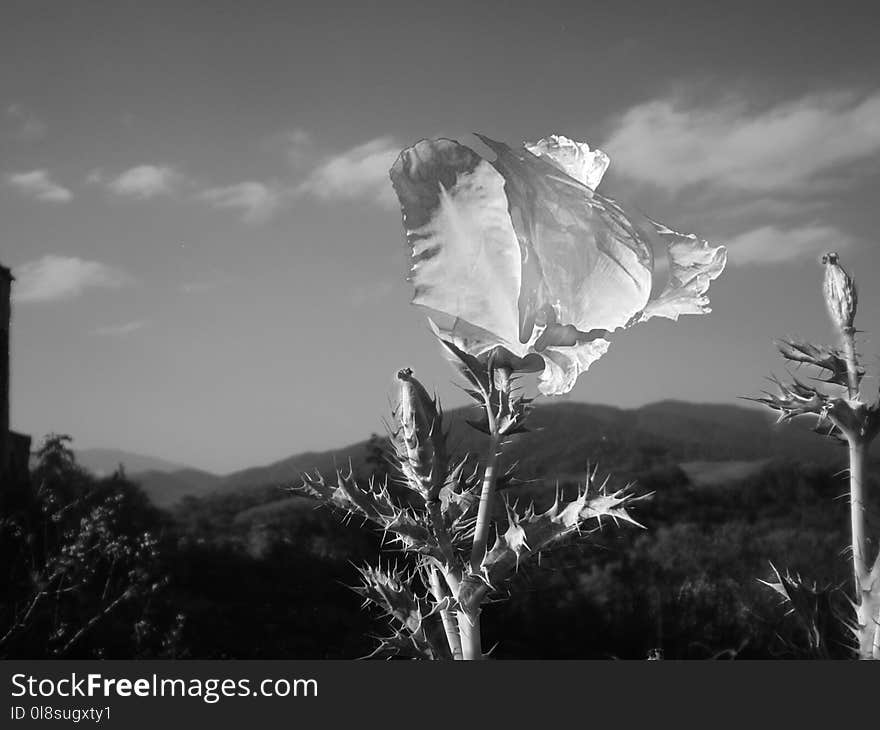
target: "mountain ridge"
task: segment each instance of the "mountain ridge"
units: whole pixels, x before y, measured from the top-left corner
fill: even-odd
[[[87,448],[74,450],[77,461],[80,465],[97,476],[107,476],[115,472],[121,463],[127,473],[140,473],[150,471],[173,472],[193,468],[183,463],[154,456],[117,448]]]
[[[813,434],[805,422],[774,426],[772,416],[758,409],[729,404],[696,403],[674,400],[664,400],[631,409],[569,401],[536,405],[527,424],[532,431],[516,438],[504,452],[505,463],[517,463],[518,475],[525,479],[569,477],[586,469],[588,464],[599,464],[602,470],[629,475],[659,466],[692,463],[756,462],[773,458],[789,458],[826,464],[842,462],[846,454],[836,445]],[[367,462],[369,438],[334,449],[302,452],[262,465],[218,475],[192,468],[167,471],[129,472],[157,505],[168,507],[187,495],[196,497],[299,483],[302,472],[320,471],[325,474],[350,464],[357,474],[367,477],[374,467]],[[487,438],[465,424],[476,413],[474,408],[464,407],[445,412],[444,420],[453,454],[482,453]]]

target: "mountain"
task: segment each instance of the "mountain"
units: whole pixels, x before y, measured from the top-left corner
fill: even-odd
[[[208,495],[215,492],[220,488],[224,481],[223,477],[207,472],[192,468],[183,468],[172,471],[153,470],[129,475],[146,493],[155,504],[160,507],[171,507],[185,496],[199,497]]]
[[[223,482],[223,477],[204,471],[188,467],[180,463],[128,451],[106,448],[75,450],[75,456],[79,465],[98,477],[110,476],[122,465],[126,474],[141,486],[156,505],[162,507],[169,507],[186,495],[201,496],[211,493]]]
[[[131,474],[151,471],[162,472],[172,472],[185,469],[185,465],[159,458],[117,449],[101,448],[76,450],[75,455],[78,463],[89,471],[98,476],[107,476],[116,471],[120,464],[124,466],[126,473]]]
[[[846,453],[837,445],[810,432],[810,422],[777,425],[769,414],[757,409],[726,405],[664,401],[633,409],[569,402],[537,405],[528,422],[530,432],[516,438],[505,451],[504,461],[516,464],[519,478],[567,481],[582,478],[588,464],[598,464],[601,471],[609,471],[623,478],[660,466],[681,465],[696,482],[715,483],[735,474],[748,475],[772,458],[787,458],[820,464],[842,464]],[[231,493],[299,483],[302,472],[317,470],[327,475],[350,464],[357,474],[367,476],[372,470],[367,462],[368,440],[337,449],[298,454],[267,465],[242,470],[221,477],[193,469],[154,468],[137,474],[134,468],[127,469],[158,505],[169,506],[183,497]],[[482,453],[487,439],[465,423],[476,414],[473,408],[459,408],[446,413],[444,418],[453,454]]]
[[[232,473],[223,478],[222,487],[227,490],[246,489],[252,487],[275,485],[283,485],[291,482],[300,483],[300,474],[317,470],[324,474],[333,474],[336,468],[345,468],[351,463],[354,468],[363,468],[365,461],[368,441],[366,440],[349,446],[323,452],[307,452],[295,455],[262,467],[254,467]]]

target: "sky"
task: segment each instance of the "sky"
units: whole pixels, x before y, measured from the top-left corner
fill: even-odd
[[[880,255],[875,236],[880,153],[880,59],[870,4],[570,2],[512,3],[318,2],[3,0],[0,54],[0,261],[16,274],[12,342],[12,425],[38,439],[49,431],[70,433],[77,448],[114,446],[222,473],[310,450],[340,446],[384,430],[397,370],[407,365],[450,408],[465,402],[422,312],[410,305],[409,262],[400,216],[386,173],[400,150],[425,137],[450,136],[488,155],[471,132],[516,144],[558,132],[605,150],[612,163],[599,190],[668,224],[729,248],[729,267],[711,288],[712,314],[653,321],[614,334],[611,348],[563,399],[632,407],[664,399],[729,403],[762,390],[770,373],[785,374],[772,339],[792,335],[824,341],[832,336],[822,301],[820,254],[835,249],[860,284],[861,348],[872,366],[880,347],[871,325],[880,320]]]

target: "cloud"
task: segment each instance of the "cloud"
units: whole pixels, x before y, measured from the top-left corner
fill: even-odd
[[[271,138],[272,144],[280,147],[286,155],[291,168],[308,168],[310,161],[321,159],[298,183],[288,174],[279,179],[262,181],[250,180],[230,185],[205,188],[195,194],[195,199],[218,209],[231,209],[241,211],[243,220],[250,223],[264,222],[299,198],[308,197],[324,202],[362,200],[391,208],[397,205],[387,174],[399,152],[399,146],[389,137],[380,137],[342,152],[321,155],[309,132],[297,128]],[[89,177],[100,176],[100,171]]]
[[[611,155],[613,169],[625,176],[676,192],[692,186],[707,185],[733,190],[790,192],[828,181],[822,177],[837,167],[877,154],[880,150],[880,91],[865,95],[846,92],[815,94],[760,110],[752,108],[742,99],[728,100],[712,106],[689,106],[678,98],[657,99],[632,107],[619,118],[615,130],[601,147]]]
[[[45,138],[48,131],[48,125],[23,105],[19,103],[11,103],[6,110],[6,115],[17,126],[16,135],[19,139],[31,142]]]
[[[283,135],[283,139],[288,160],[293,167],[299,167],[308,161],[314,152],[314,146],[311,134],[305,130],[300,128],[296,128],[289,131]]]
[[[192,295],[205,293],[226,287],[235,283],[238,281],[237,277],[223,273],[216,273],[207,275],[185,282],[180,285],[180,291],[185,294]]]
[[[397,203],[388,176],[388,172],[398,155],[401,148],[388,136],[374,139],[343,152],[328,157],[313,170],[309,175],[295,190],[295,194],[307,194],[324,201],[366,200],[387,207],[395,207]]]
[[[6,179],[8,184],[17,189],[23,194],[41,201],[67,203],[73,199],[73,195],[70,190],[52,181],[48,171],[44,169],[40,169],[27,172],[7,174]]]
[[[125,272],[102,263],[79,258],[56,255],[47,255],[39,259],[28,262],[15,269],[14,273],[16,280],[13,290],[16,303],[44,302],[71,299],[91,288],[119,288],[130,283],[131,279]]]
[[[145,327],[150,323],[146,320],[137,320],[120,324],[97,327],[90,331],[90,334],[97,336],[120,337],[130,334]]]
[[[268,220],[278,207],[282,200],[284,194],[282,189],[274,183],[265,183],[254,181],[247,181],[224,187],[216,187],[205,190],[199,194],[198,198],[213,207],[220,209],[236,209],[242,211],[244,221],[255,223]]]
[[[853,245],[853,238],[834,227],[820,224],[812,224],[805,226],[783,229],[773,225],[758,227],[721,242],[728,246],[728,259],[731,264],[745,266],[750,265],[775,264],[793,260],[804,261],[828,251],[843,250]]]
[[[713,221],[747,221],[754,225],[756,220],[774,221],[800,219],[814,215],[829,207],[829,201],[827,197],[815,199],[788,199],[763,195],[756,198],[747,198],[742,201],[724,199],[721,204],[713,205],[710,200],[707,206],[706,201],[699,199],[693,207],[698,209],[704,206],[709,207],[709,214]]]
[[[170,166],[145,164],[130,168],[111,181],[107,182],[108,189],[118,195],[145,200],[164,194],[170,194],[183,178],[181,174]],[[101,181],[101,173],[93,173],[89,175],[88,181]]]

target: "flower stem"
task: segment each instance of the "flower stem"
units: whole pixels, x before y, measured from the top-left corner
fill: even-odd
[[[880,654],[880,633],[878,623],[878,610],[880,610],[880,592],[872,589],[871,573],[869,573],[865,527],[864,482],[867,446],[858,434],[854,434],[849,437],[851,529],[856,611],[860,659],[871,659]]]
[[[487,463],[484,474],[470,563],[472,575],[480,575],[482,570],[482,562],[486,552],[495,489],[498,452],[500,437],[494,425],[494,418],[490,415],[490,425],[491,431]],[[463,605],[458,615],[459,630],[462,644],[463,656],[464,660],[478,660],[483,658],[481,643],[480,618],[480,600],[474,595],[469,605]]]
[[[425,503],[432,531],[437,541],[443,560],[443,569],[444,577],[453,595],[457,600],[461,575],[461,571],[456,566],[455,550],[445,523],[440,501],[436,499]]]
[[[487,462],[484,473],[471,556],[471,571],[478,574],[481,570],[482,562],[486,552],[495,487],[498,456],[499,436],[493,426],[488,449]]]
[[[867,455],[870,438],[866,438],[863,428],[850,428],[844,431],[849,445],[851,540],[855,594],[855,604],[859,659],[880,658],[880,625],[877,620],[880,609],[880,590],[875,590],[874,571],[870,566],[866,533],[864,496]],[[844,358],[847,368],[847,389],[851,407],[858,413],[860,402],[858,366],[854,340],[855,331],[853,327],[841,327],[841,334]]]
[[[460,610],[458,613],[458,623],[463,655],[463,660],[479,660],[483,659],[481,640],[480,613],[481,609],[478,606],[472,610]]]
[[[447,640],[453,660],[461,660],[463,657],[461,639],[458,628],[450,610],[446,608],[440,611],[442,621]],[[433,567],[430,570],[430,575],[431,591],[435,599],[439,602],[444,601],[448,596],[440,578],[438,570]]]
[[[851,534],[852,540],[853,564],[857,590],[861,590],[861,582],[866,576],[866,545],[863,494],[863,484],[865,460],[865,448],[858,436],[853,436],[849,442],[850,477]]]
[[[483,562],[487,549],[489,530],[491,523],[497,476],[498,460],[501,437],[496,417],[495,405],[488,393],[484,403],[490,436],[470,559],[470,570],[473,575],[481,576]],[[480,623],[480,603],[484,592],[473,595],[469,605],[463,605],[459,615],[459,627],[465,659],[482,659]],[[509,395],[510,383],[510,372],[499,367],[493,374],[499,400],[498,407],[500,412],[502,400]]]
[[[854,328],[850,327],[842,330],[842,339],[844,359],[847,367],[848,395],[851,400],[859,398],[859,387],[858,364],[855,349],[855,332]]]

